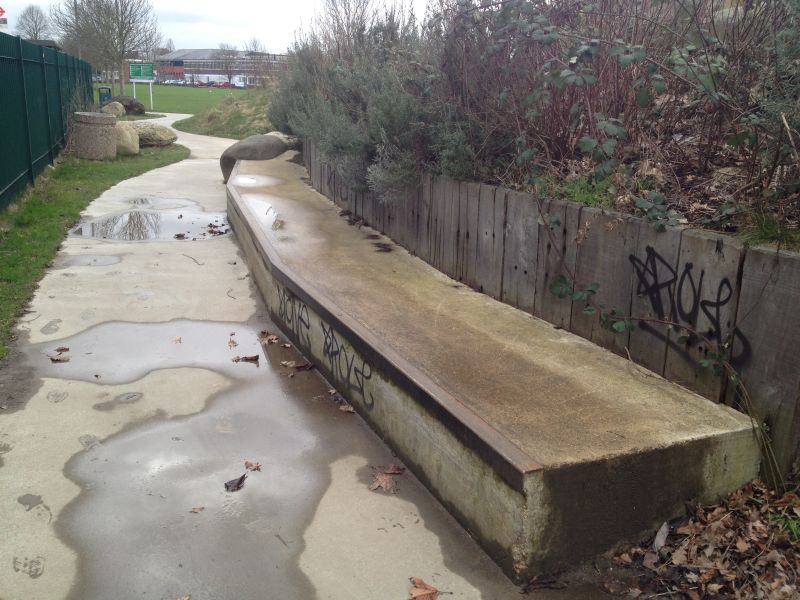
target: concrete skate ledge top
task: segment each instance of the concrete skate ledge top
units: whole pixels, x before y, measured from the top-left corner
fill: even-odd
[[[500,476],[516,490],[522,491],[527,472],[588,463],[744,432],[752,428],[748,417],[726,406],[717,405],[576,336],[458,284],[372,230],[350,226],[338,214],[339,208],[304,183],[305,169],[292,161],[293,151],[269,161],[239,161],[227,185],[232,209],[238,212],[274,277],[347,336],[357,351],[401,381],[406,391],[491,464]]]

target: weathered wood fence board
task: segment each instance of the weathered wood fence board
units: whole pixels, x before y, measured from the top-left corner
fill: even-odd
[[[744,265],[737,312],[737,330],[732,349],[732,357],[736,364],[749,392],[756,401],[756,408],[768,426],[781,464],[787,466],[798,453],[797,433],[800,429],[800,352],[797,347],[800,335],[800,256],[765,248],[748,249]]]
[[[677,273],[682,229],[671,229],[658,233],[654,228],[645,226],[639,228],[638,238],[635,250],[627,258],[633,269],[635,278],[631,306],[631,316],[637,321],[638,327],[630,332],[629,349],[632,359],[639,364],[663,376],[665,365],[668,345],[674,345],[679,334],[665,324],[656,321],[672,321],[676,316],[675,294],[677,287]]]
[[[633,288],[633,267],[626,258],[635,250],[638,236],[639,223],[627,217],[609,214],[597,208],[586,207],[581,210],[577,243],[576,280],[576,289],[583,289],[593,283],[599,284],[599,289],[593,300],[609,309],[618,309],[621,315],[629,315]],[[573,301],[570,331],[626,357],[629,337],[627,332],[617,333],[602,327],[598,314],[588,314],[584,312],[585,302]]]
[[[478,218],[478,227],[479,235],[477,253],[477,264],[476,275],[479,282],[478,290],[497,299],[501,297],[502,288],[503,266],[504,238],[506,211],[506,190],[492,186],[482,185],[480,191],[480,200]]]
[[[701,230],[673,229],[659,233],[646,221],[560,200],[547,200],[537,203],[532,196],[484,184],[459,182],[423,173],[418,188],[393,204],[380,201],[373,192],[356,192],[328,163],[312,143],[302,149],[312,186],[373,228],[383,232],[434,267],[480,291],[595,342],[713,400],[733,401],[732,386],[699,363],[712,351],[703,339],[678,340],[683,332],[660,321],[682,324],[722,345],[733,338],[732,360],[752,395],[755,409],[767,420],[782,467],[787,467],[800,451],[800,354],[795,348],[800,331],[800,255],[761,248],[748,250],[736,239]],[[629,333],[613,333],[601,327],[598,316],[584,313],[584,302],[558,298],[549,290],[560,273],[575,278],[579,290],[594,282],[600,284],[595,300],[609,308],[616,307],[639,324]]]
[[[690,327],[699,334],[722,343],[729,337],[734,327],[739,286],[738,281],[740,264],[744,257],[744,245],[739,240],[702,230],[686,229],[682,235],[677,272],[678,276],[675,297],[677,321]],[[697,339],[691,336],[688,342],[680,346],[676,344],[668,346],[664,374],[665,378],[685,386],[711,399],[720,400],[726,379],[716,376],[711,368],[699,368],[699,361],[710,358],[709,354],[711,350],[703,338]]]
[[[534,309],[534,303],[536,288],[536,268],[538,248],[538,209],[531,194],[510,191],[506,195],[507,200],[505,232],[505,257],[503,268],[502,300],[532,314]]]

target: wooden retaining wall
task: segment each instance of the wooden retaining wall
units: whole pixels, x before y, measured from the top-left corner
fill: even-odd
[[[800,454],[800,300],[800,255],[764,247],[747,247],[734,237],[682,227],[660,233],[642,219],[559,200],[537,199],[532,195],[483,184],[460,182],[439,176],[423,175],[418,190],[397,202],[383,202],[372,192],[354,192],[349,184],[334,172],[311,142],[305,142],[303,156],[313,188],[444,273],[484,293],[584,337],[714,401],[734,402],[727,381],[698,363],[710,353],[702,339],[678,340],[679,333],[658,320],[682,323],[720,342],[733,335],[732,359],[753,399],[755,408],[769,428],[781,466],[786,470]],[[579,288],[595,282],[600,284],[595,300],[609,307],[617,307],[638,320],[639,327],[628,333],[613,333],[601,327],[597,316],[583,314],[584,302],[557,298],[549,288],[560,273],[574,273]],[[548,226],[555,218],[559,225]]]

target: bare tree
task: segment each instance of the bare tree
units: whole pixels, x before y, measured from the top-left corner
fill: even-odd
[[[83,43],[85,43],[85,32],[82,26],[85,20],[82,16],[83,11],[83,7],[78,0],[64,0],[63,4],[57,4],[51,5],[50,12],[50,21],[53,28],[57,31],[60,36],[61,45],[66,48],[77,54],[78,58],[83,58]]]
[[[245,43],[244,48],[245,51],[253,53],[266,53],[266,49],[262,43],[258,38],[254,37]]]
[[[36,40],[46,39],[51,33],[51,28],[49,19],[46,13],[39,7],[35,5],[28,5],[20,14],[16,27],[18,35],[27,39]]]
[[[234,73],[238,56],[238,48],[234,45],[224,43],[220,43],[217,53],[217,58],[220,62],[223,70],[228,80],[230,84]]]

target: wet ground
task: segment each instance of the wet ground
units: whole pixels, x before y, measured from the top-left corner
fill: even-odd
[[[18,327],[19,343],[0,373],[0,520],[5,524],[0,546],[0,597],[4,600],[146,598],[238,599],[406,598],[409,576],[418,576],[458,598],[517,598],[519,592],[427,491],[408,473],[398,476],[398,494],[369,491],[374,466],[397,462],[388,448],[352,413],[343,412],[328,393],[329,385],[314,371],[298,371],[280,363],[303,359],[280,343],[261,348],[261,331],[279,334],[255,292],[232,235],[192,235],[189,220],[201,227],[224,222],[225,195],[215,158],[226,141],[179,134],[192,149],[193,159],[143,175],[112,188],[88,207],[83,224],[67,240]],[[601,596],[592,586],[576,586],[535,598],[591,598]],[[222,484],[243,474],[245,459],[261,463],[261,470],[250,472],[242,490],[228,493]],[[146,235],[123,235],[135,212]],[[258,355],[258,364],[235,358]],[[93,229],[109,235],[76,235]],[[120,216],[113,227],[97,224]]]

